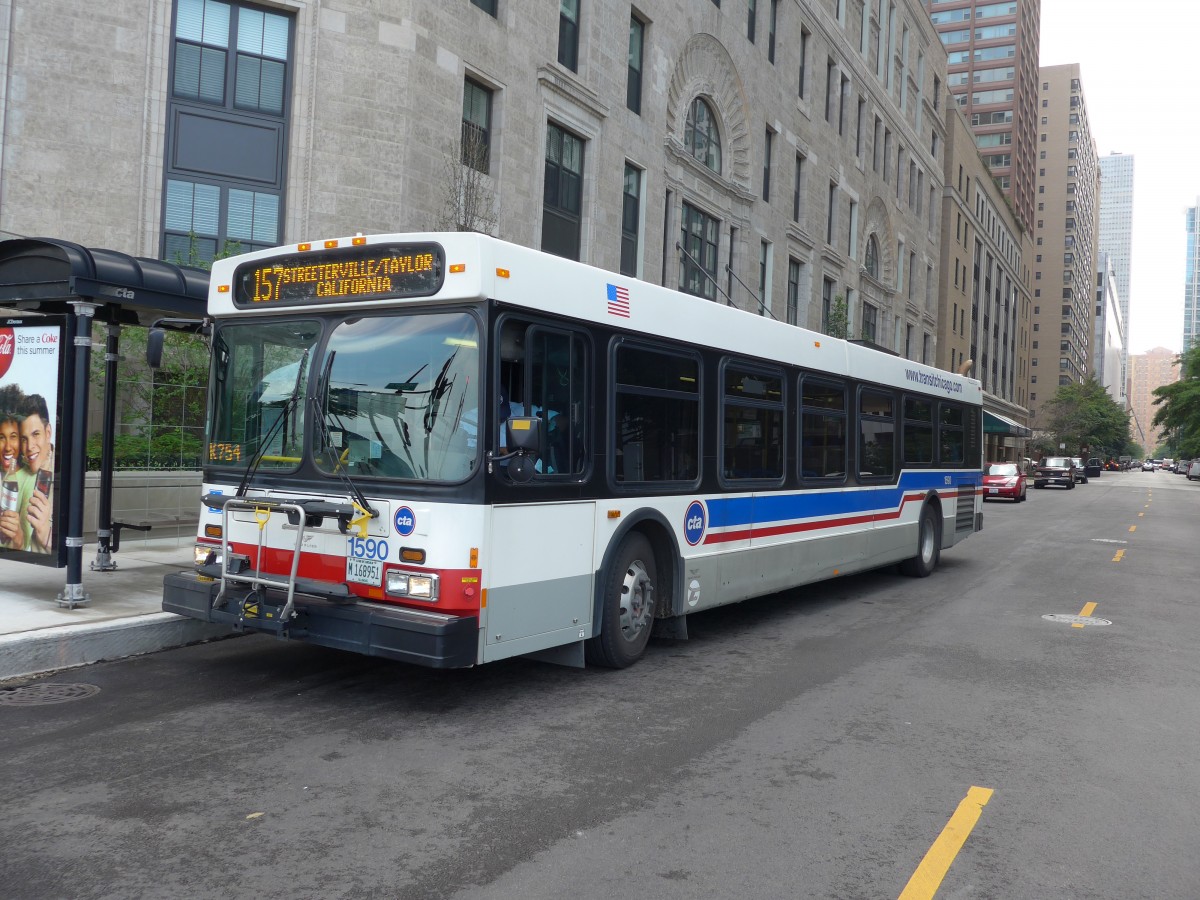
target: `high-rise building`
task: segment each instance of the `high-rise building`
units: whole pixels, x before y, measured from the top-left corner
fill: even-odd
[[[1096,272],[1093,343],[1093,370],[1097,379],[1105,388],[1114,401],[1123,408],[1127,407],[1126,369],[1127,343],[1121,310],[1122,304],[1112,263],[1108,254],[1102,252],[1097,254],[1097,268]]]
[[[1114,274],[1126,344],[1122,359],[1123,381],[1128,382],[1128,351],[1131,297],[1130,288],[1134,177],[1134,155],[1113,152],[1099,159],[1101,175],[1098,248],[1100,253],[1107,255]]]
[[[1040,69],[1040,116],[1036,215],[1030,384],[1030,404],[1036,421],[1038,410],[1053,397],[1060,385],[1082,382],[1093,369],[1092,353],[1095,259],[1100,174],[1096,147],[1091,130],[1077,63]]]
[[[1177,354],[1165,348],[1157,347],[1144,354],[1129,356],[1131,429],[1133,439],[1142,445],[1147,455],[1155,455],[1163,439],[1160,429],[1152,424],[1157,408],[1154,403],[1153,391],[1157,388],[1180,380],[1180,367]]]
[[[1186,227],[1187,239],[1185,285],[1183,333],[1182,347],[1185,352],[1200,341],[1200,224],[1197,219],[1200,215],[1200,198],[1197,198],[1197,205],[1186,209]]]
[[[971,126],[984,159],[1002,190],[1008,195],[1018,218],[1028,228],[1034,220],[1035,163],[1038,129],[1038,64],[1041,0],[924,0],[947,53],[947,85]]]

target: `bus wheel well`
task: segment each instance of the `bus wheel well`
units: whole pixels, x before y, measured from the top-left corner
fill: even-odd
[[[643,534],[651,544],[657,565],[659,583],[656,586],[657,603],[654,613],[656,619],[675,615],[676,601],[677,570],[679,557],[673,542],[667,530],[659,523],[653,520],[642,521],[632,530]]]

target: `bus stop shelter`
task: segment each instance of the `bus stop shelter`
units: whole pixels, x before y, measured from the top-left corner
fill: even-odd
[[[113,468],[119,340],[122,326],[148,326],[162,318],[201,320],[205,314],[209,275],[207,271],[50,238],[19,239],[0,242],[0,307],[23,316],[51,315],[65,318],[63,373],[60,386],[56,438],[58,507],[66,517],[66,528],[54,530],[55,547],[46,562],[67,568],[66,584],[58,599],[61,606],[72,607],[88,603],[82,584],[83,522],[88,407],[92,351],[101,345],[92,338],[94,322],[106,324],[102,456],[97,523],[97,558],[91,567],[101,572],[116,567],[111,558],[115,543],[112,516]]]

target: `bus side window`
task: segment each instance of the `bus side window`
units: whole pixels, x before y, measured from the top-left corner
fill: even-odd
[[[961,407],[947,403],[942,403],[940,409],[939,423],[940,447],[941,456],[939,461],[944,465],[961,465],[965,460],[964,451],[965,436],[963,424],[963,411]]]

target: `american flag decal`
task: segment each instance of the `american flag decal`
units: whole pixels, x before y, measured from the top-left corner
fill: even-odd
[[[607,286],[608,314],[630,318],[630,306],[628,289],[620,286],[609,283]]]

